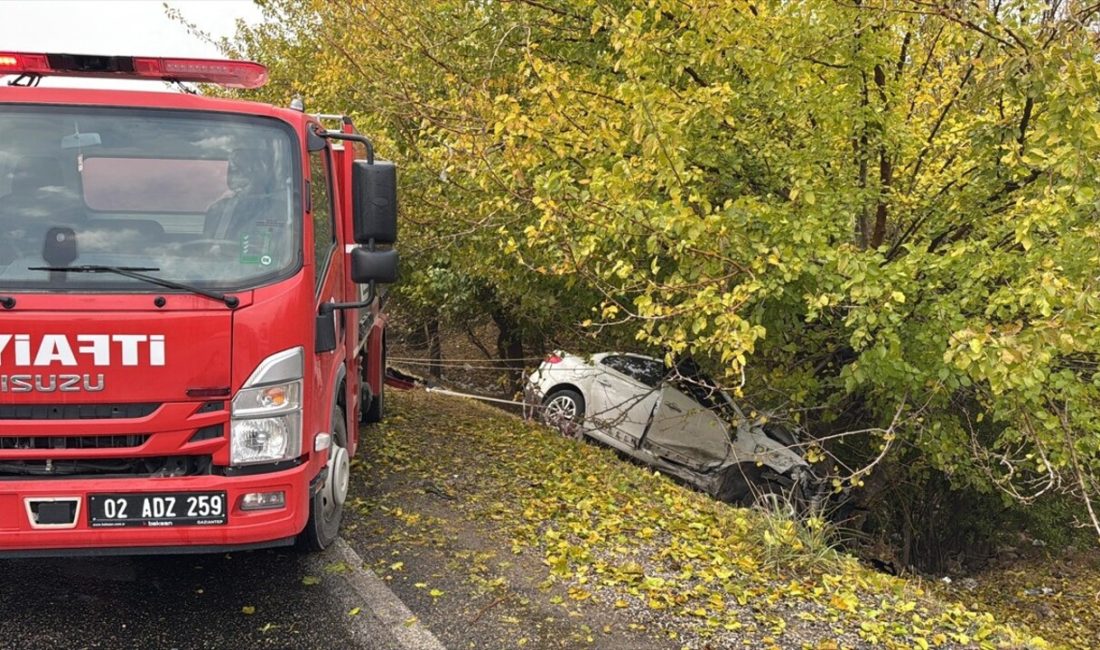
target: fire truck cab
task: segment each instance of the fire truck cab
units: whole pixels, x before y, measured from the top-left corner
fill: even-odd
[[[380,286],[396,280],[396,171],[391,163],[375,160],[372,145],[345,117],[331,130],[302,110],[184,93],[35,87],[42,76],[86,76],[212,83],[239,88],[256,88],[266,80],[265,68],[252,62],[0,52],[0,75],[16,79],[0,89],[0,557],[215,552],[295,544],[321,550],[337,539],[361,424],[383,416],[385,325]]]

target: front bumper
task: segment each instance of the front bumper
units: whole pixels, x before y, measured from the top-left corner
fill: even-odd
[[[144,554],[159,552],[211,552],[288,544],[306,525],[311,497],[312,463],[305,463],[283,471],[232,477],[213,475],[172,478],[141,478],[18,480],[0,480],[0,558],[52,555]],[[228,523],[218,526],[91,528],[89,521],[88,496],[97,493],[131,493],[206,492],[223,490],[228,494]],[[74,526],[66,529],[35,529],[24,506],[27,498],[79,498],[81,506]],[[241,511],[241,498],[246,492],[286,491],[286,506],[277,510]]]

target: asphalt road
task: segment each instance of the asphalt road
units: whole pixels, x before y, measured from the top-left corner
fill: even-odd
[[[408,648],[389,633],[395,627],[379,618],[371,595],[355,585],[370,577],[349,566],[338,548],[312,558],[289,551],[264,551],[226,555],[80,559],[0,560],[0,649],[111,648],[360,648],[384,650]]]

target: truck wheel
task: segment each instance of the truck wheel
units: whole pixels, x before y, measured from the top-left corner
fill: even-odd
[[[387,345],[385,337],[383,339],[381,365],[381,372],[382,376],[379,383],[379,389],[378,394],[373,396],[369,406],[364,410],[362,419],[364,423],[376,423],[382,421],[384,417],[385,385],[386,361],[386,349]]]
[[[301,547],[309,551],[321,551],[329,547],[338,537],[344,507],[350,484],[350,458],[346,448],[347,436],[344,412],[338,406],[333,413],[333,426],[332,445],[329,450],[328,473],[324,484],[311,501],[308,521],[298,540]]]

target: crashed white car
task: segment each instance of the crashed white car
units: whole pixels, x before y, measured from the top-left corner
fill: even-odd
[[[587,436],[612,447],[645,464],[679,478],[722,501],[743,505],[802,510],[813,505],[822,495],[821,483],[801,456],[794,438],[788,431],[747,418],[728,395],[689,361],[669,370],[661,360],[634,354],[604,353],[583,357],[557,352],[546,359],[528,379],[524,399],[536,416],[570,436]]]

